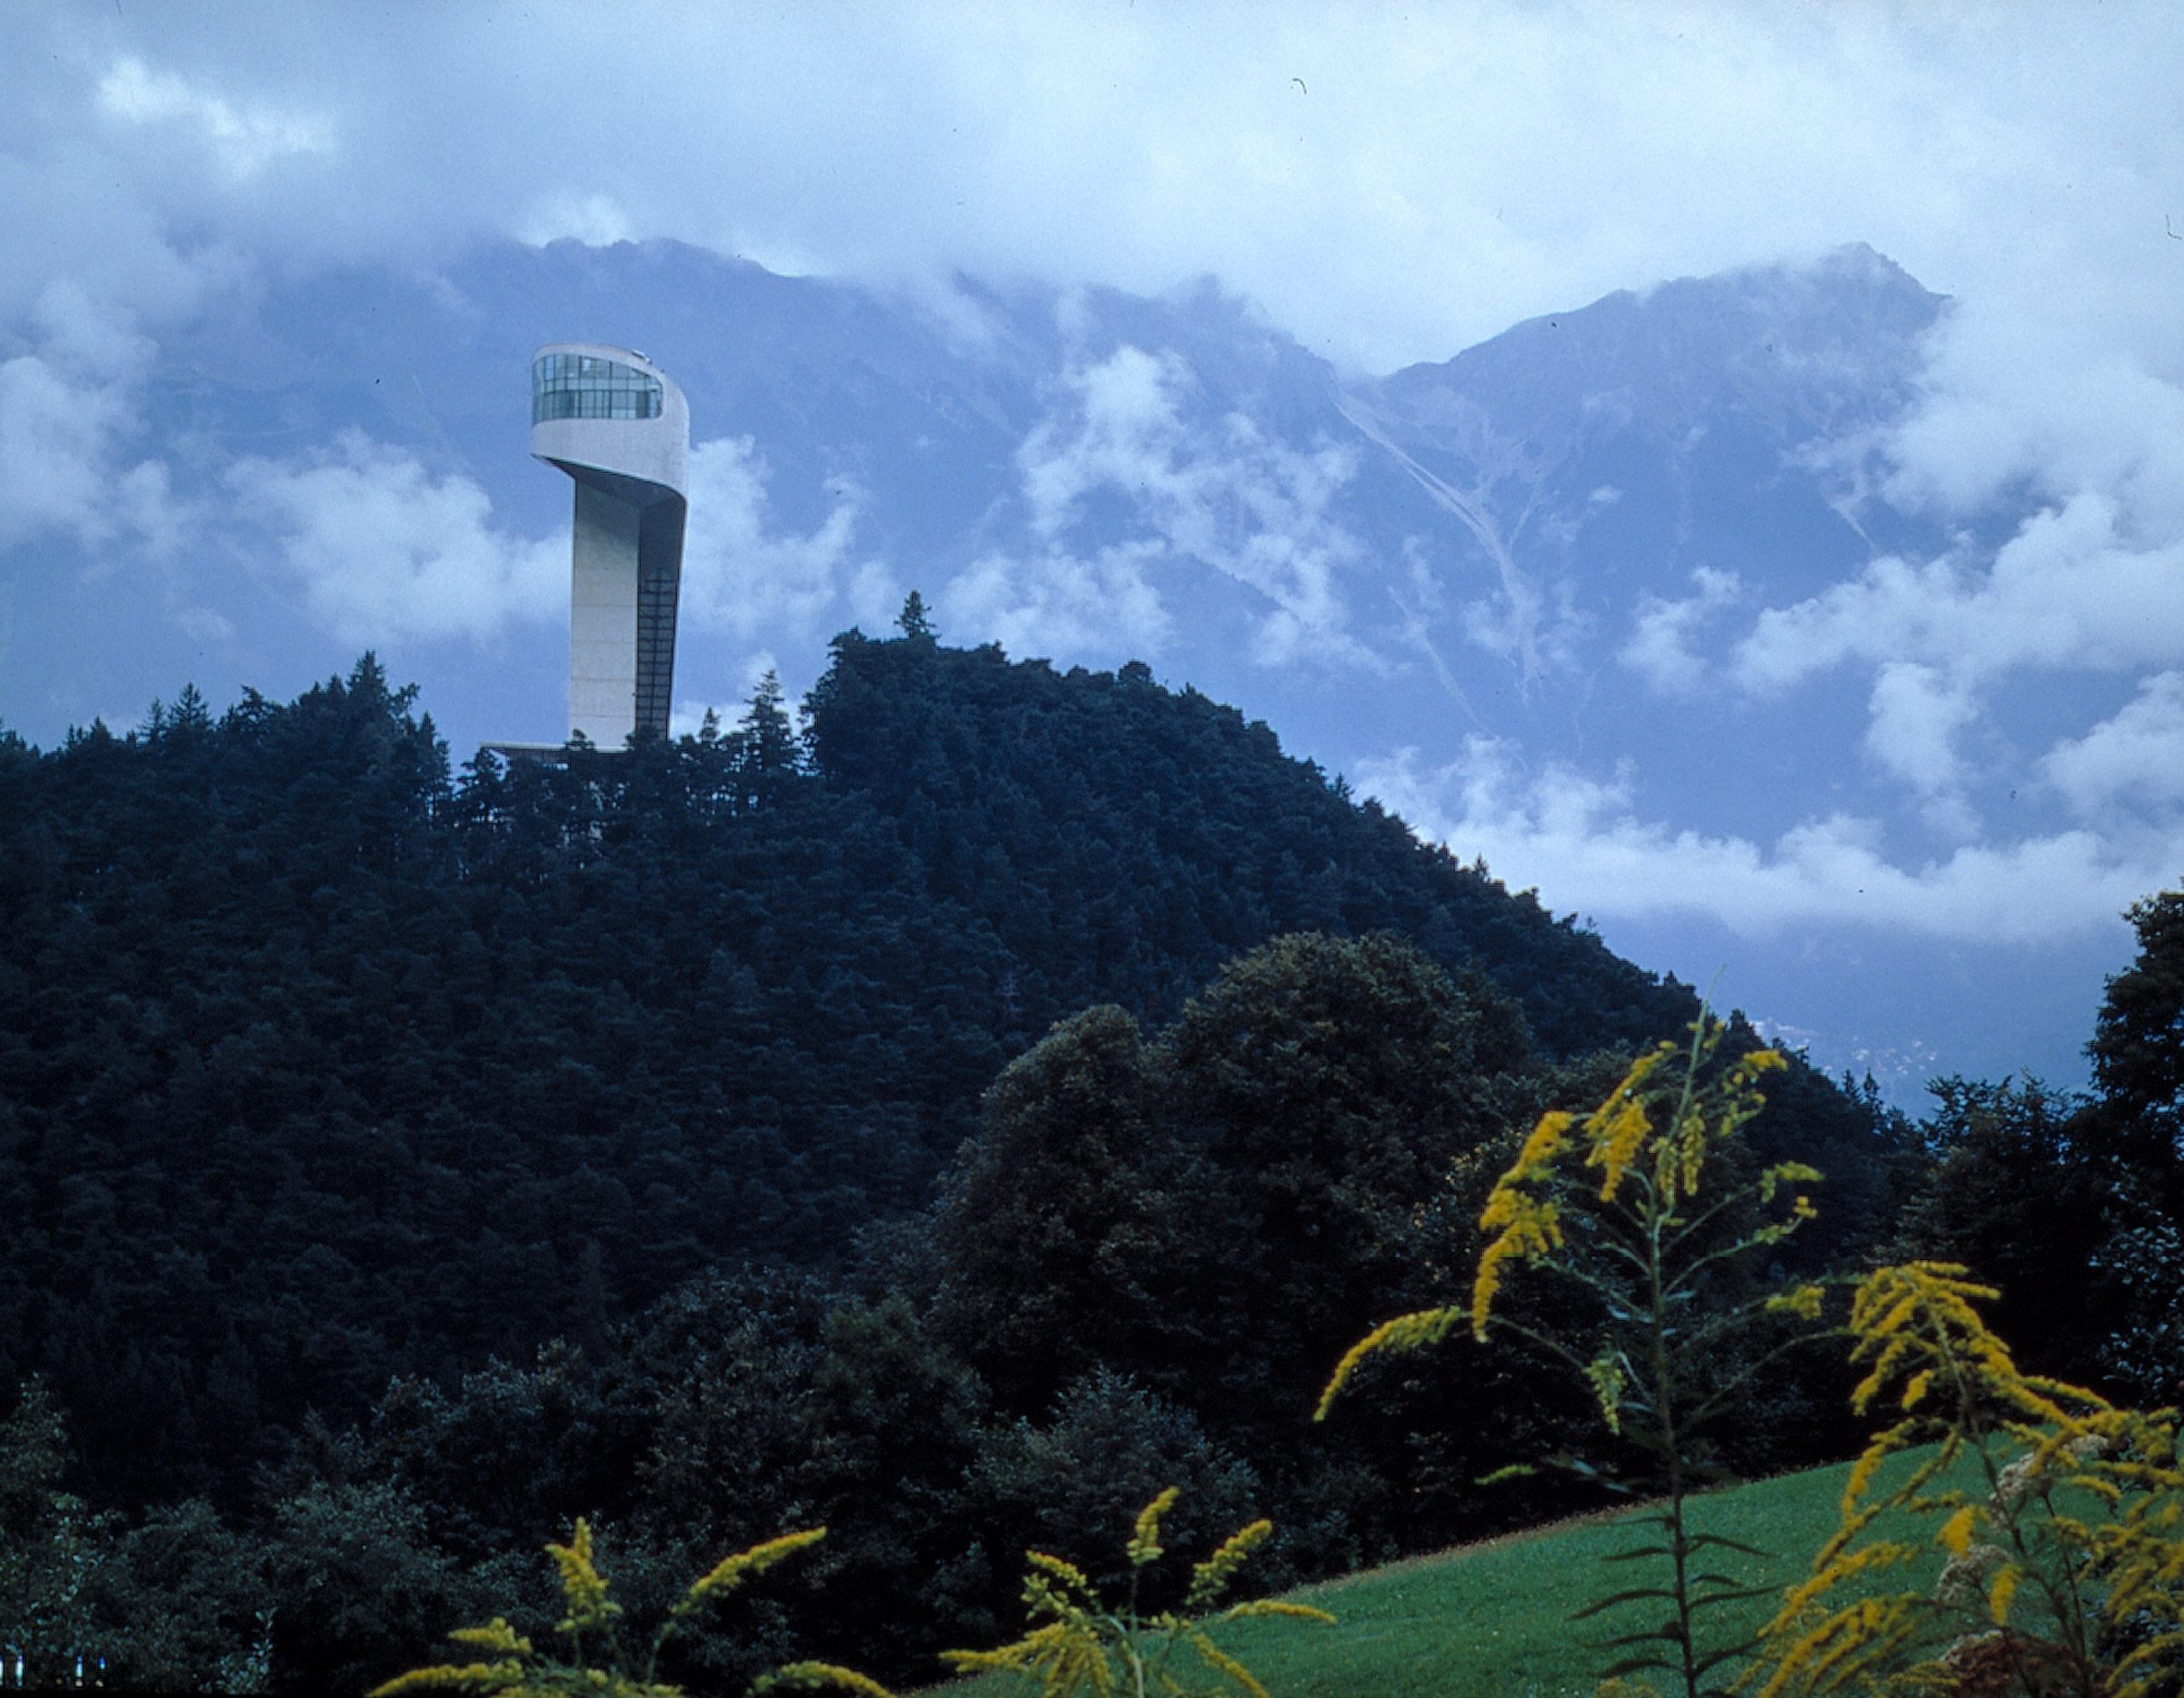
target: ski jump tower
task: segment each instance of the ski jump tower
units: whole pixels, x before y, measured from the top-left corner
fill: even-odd
[[[574,479],[569,685],[569,729],[602,749],[620,750],[633,732],[665,736],[668,732],[686,515],[689,411],[679,388],[641,354],[611,346],[561,342],[540,348],[532,362],[530,452]]]

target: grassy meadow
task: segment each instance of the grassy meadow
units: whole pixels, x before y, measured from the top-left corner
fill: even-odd
[[[1339,1617],[1337,1628],[1272,1619],[1232,1624],[1219,1638],[1279,1698],[1592,1698],[1598,1668],[1617,1655],[1594,1648],[1599,1641],[1643,1628],[1657,1604],[1627,1606],[1576,1623],[1570,1618],[1606,1591],[1657,1583],[1658,1568],[1605,1560],[1653,1533],[1627,1510],[1552,1524],[1306,1588],[1291,1595]],[[1697,1500],[1693,1526],[1778,1555],[1770,1565],[1751,1561],[1753,1583],[1786,1583],[1802,1575],[1814,1551],[1833,1532],[1849,1462],[1742,1485]],[[1001,1698],[1035,1690],[1030,1681],[990,1676],[932,1689],[954,1698]],[[1717,1612],[1716,1631],[1739,1634],[1771,1614],[1773,1599],[1764,1597]]]

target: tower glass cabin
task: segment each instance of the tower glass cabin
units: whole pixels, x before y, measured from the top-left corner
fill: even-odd
[[[604,345],[568,343],[542,346],[532,359],[531,454],[569,475],[575,483],[572,544],[569,728],[602,748],[620,749],[633,733],[666,735],[670,714],[686,500],[689,414],[680,389],[655,366],[635,351]]]

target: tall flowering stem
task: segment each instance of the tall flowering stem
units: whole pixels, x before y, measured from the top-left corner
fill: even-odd
[[[1664,1507],[1645,1518],[1660,1536],[1622,1555],[1662,1564],[1661,1583],[1615,1590],[1581,1614],[1643,1600],[1670,1607],[1663,1626],[1608,1641],[1618,1655],[1602,1678],[1650,1670],[1670,1676],[1689,1698],[1713,1691],[1716,1670],[1752,1651],[1752,1643],[1703,1644],[1699,1619],[1709,1609],[1771,1590],[1701,1569],[1700,1558],[1714,1547],[1761,1555],[1687,1526],[1687,1498],[1707,1476],[1705,1431],[1735,1405],[1753,1378],[1797,1337],[1754,1350],[1751,1335],[1781,1331],[1779,1317],[1817,1320],[1823,1293],[1813,1284],[1740,1300],[1729,1266],[1790,1238],[1815,1212],[1803,1189],[1822,1177],[1806,1165],[1786,1162],[1722,1183],[1722,1157],[1765,1103],[1759,1082],[1787,1063],[1778,1051],[1759,1049],[1724,1064],[1717,1054],[1727,1028],[1702,1013],[1685,1043],[1663,1042],[1642,1056],[1590,1114],[1550,1113],[1540,1121],[1490,1195],[1480,1225],[1491,1236],[1480,1258],[1470,1305],[1417,1312],[1384,1323],[1344,1355],[1321,1399],[1323,1419],[1364,1361],[1377,1354],[1418,1349],[1467,1328],[1479,1342],[1504,1332],[1563,1364],[1588,1388],[1607,1433],[1638,1454],[1639,1468],[1556,1459],[1613,1489],[1658,1493]],[[1576,1299],[1555,1306],[1552,1321],[1512,1315],[1513,1281],[1548,1275]]]
[[[2023,1372],[1978,1311],[1997,1294],[1957,1265],[1922,1261],[1881,1268],[1861,1280],[1848,1320],[1853,1361],[1868,1370],[1851,1396],[1856,1413],[1886,1414],[1845,1486],[1839,1527],[1765,1631],[1769,1652],[1759,1698],[1876,1691],[1982,1692],[2046,1698],[2154,1698],[2184,1685],[2184,1490],[2175,1413],[2120,1409],[2089,1389]],[[1939,1566],[1932,1584],[1885,1590],[1888,1579]]]
[[[825,1528],[785,1534],[725,1558],[692,1585],[655,1632],[640,1668],[624,1649],[617,1624],[622,1612],[595,1560],[590,1525],[578,1517],[568,1544],[546,1546],[561,1580],[566,1613],[556,1628],[570,1643],[566,1662],[545,1656],[500,1617],[485,1627],[458,1630],[450,1638],[479,1656],[470,1662],[419,1668],[375,1689],[369,1698],[405,1698],[417,1692],[453,1692],[504,1698],[686,1698],[681,1686],[657,1679],[660,1656],[673,1634],[698,1610],[724,1599],[758,1573],[824,1539]],[[749,1690],[748,1698],[777,1692],[831,1691],[890,1698],[884,1686],[855,1670],[818,1661],[784,1665],[760,1677]]]
[[[1008,1671],[1035,1679],[1043,1698],[1267,1698],[1266,1689],[1246,1667],[1220,1648],[1209,1631],[1232,1620],[1272,1616],[1332,1624],[1334,1617],[1310,1607],[1274,1599],[1252,1600],[1221,1608],[1218,1603],[1244,1562],[1272,1534],[1271,1522],[1262,1520],[1242,1528],[1195,1566],[1181,1608],[1152,1612],[1140,1606],[1141,1580],[1164,1555],[1160,1523],[1180,1495],[1172,1486],[1157,1496],[1138,1515],[1126,1551],[1131,1571],[1123,1597],[1110,1602],[1077,1566],[1046,1552],[1026,1551],[1026,1631],[1019,1641],[989,1651],[943,1651],[942,1658],[960,1673]]]

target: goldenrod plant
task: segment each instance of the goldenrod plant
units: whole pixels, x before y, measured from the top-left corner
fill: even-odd
[[[945,1651],[942,1657],[960,1672],[1011,1671],[1037,1680],[1041,1698],[1209,1698],[1234,1692],[1267,1698],[1266,1689],[1247,1668],[1219,1647],[1209,1630],[1244,1618],[1274,1616],[1333,1624],[1335,1618],[1322,1610],[1282,1600],[1256,1600],[1218,1607],[1236,1573],[1255,1550],[1271,1535],[1271,1522],[1261,1519],[1238,1531],[1195,1568],[1180,1608],[1147,1613],[1140,1607],[1141,1582],[1164,1554],[1159,1525],[1180,1494],[1171,1486],[1139,1512],[1126,1551],[1130,1567],[1124,1599],[1115,1606],[1104,1602],[1090,1579],[1075,1565],[1042,1551],[1027,1551],[1024,1599],[1028,1618],[1022,1639],[992,1651]],[[1178,1664],[1178,1654],[1188,1650],[1191,1659]]]
[[[1851,1399],[1857,1413],[1889,1412],[1853,1469],[1842,1497],[1840,1526],[1765,1631],[1769,1654],[1753,1686],[1761,1698],[1835,1692],[2016,1695],[2025,1698],[2154,1698],[2184,1686],[2184,1472],[2178,1469],[2176,1413],[2120,1409],[2091,1390],[2021,1371],[1975,1306],[1996,1297],[1959,1265],[1919,1261],[1878,1269],[1860,1281],[1848,1321],[1853,1361],[1868,1366]],[[1884,1586],[1932,1573],[1930,1584]]]
[[[753,1577],[824,1538],[824,1527],[789,1534],[726,1557],[691,1585],[653,1635],[638,1664],[623,1643],[620,1625],[622,1611],[595,1561],[590,1527],[578,1517],[569,1544],[546,1546],[559,1572],[566,1612],[557,1630],[569,1642],[567,1661],[549,1660],[501,1617],[483,1627],[457,1630],[451,1638],[479,1655],[474,1661],[417,1668],[376,1688],[370,1698],[401,1698],[401,1694],[451,1691],[496,1698],[552,1698],[567,1693],[591,1698],[684,1698],[681,1686],[657,1679],[662,1651],[676,1631],[698,1611],[723,1600]],[[854,1670],[823,1662],[801,1662],[783,1666],[759,1678],[748,1690],[750,1698],[771,1692],[832,1691],[890,1698],[884,1686]]]
[[[1641,1454],[1636,1474],[1574,1457],[1557,1460],[1612,1489],[1657,1493],[1661,1505],[1643,1519],[1661,1535],[1621,1555],[1665,1564],[1660,1583],[1618,1589],[1580,1614],[1586,1617],[1625,1603],[1668,1606],[1660,1625],[1607,1641],[1616,1656],[1603,1680],[1659,1672],[1688,1698],[1718,1690],[1717,1673],[1753,1649],[1753,1641],[1707,1645],[1698,1631],[1704,1612],[1772,1589],[1704,1565],[1711,1551],[1764,1557],[1720,1535],[1690,1531],[1686,1498],[1708,1475],[1705,1429],[1736,1406],[1753,1377],[1791,1343],[1776,1317],[1816,1321],[1824,1293],[1814,1284],[1746,1295],[1730,1265],[1789,1238],[1815,1212],[1804,1189],[1822,1176],[1799,1162],[1740,1170],[1719,1159],[1765,1103],[1759,1081],[1786,1064],[1780,1053],[1763,1048],[1723,1065],[1716,1057],[1727,1028],[1702,1013],[1685,1044],[1665,1041],[1640,1058],[1591,1114],[1546,1114],[1491,1193],[1480,1223],[1491,1237],[1481,1255],[1470,1306],[1419,1311],[1388,1321],[1349,1350],[1329,1381],[1317,1414],[1322,1418],[1367,1359],[1437,1344],[1467,1326],[1478,1341],[1506,1331],[1565,1364],[1589,1388],[1606,1431]],[[1574,1297],[1551,1321],[1514,1316],[1506,1289],[1517,1271],[1555,1276]]]

